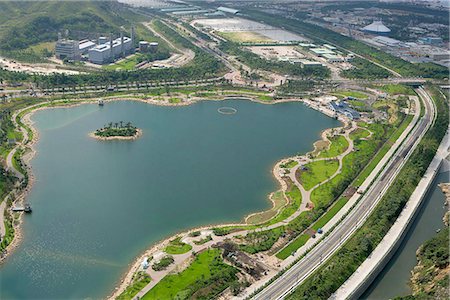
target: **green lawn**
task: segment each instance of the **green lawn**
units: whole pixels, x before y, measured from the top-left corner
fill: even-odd
[[[118,69],[123,70],[134,70],[135,66],[139,63],[138,58],[143,55],[141,54],[135,54],[133,55],[128,57],[118,62],[111,64],[102,66],[103,69],[108,70],[113,70],[113,71]]]
[[[341,154],[346,151],[346,150],[349,146],[349,144],[345,137],[341,135],[337,135],[330,138],[331,144],[328,149],[325,150],[320,152],[318,158],[330,158],[335,157]]]
[[[293,160],[291,160],[286,163],[280,166],[283,168],[291,169],[292,168],[298,165],[298,162]]]
[[[307,234],[302,234],[295,239],[279,252],[276,255],[276,257],[283,260],[290,256],[293,252],[297,250],[301,247],[309,240],[310,236]]]
[[[168,246],[164,249],[165,252],[169,254],[182,254],[187,252],[191,250],[192,248],[192,246],[188,244],[181,242],[181,237],[177,237],[177,238],[171,241],[170,242]]]
[[[399,84],[388,84],[381,87],[379,88],[382,90],[392,95],[397,95],[401,94],[406,95],[415,95],[415,93],[413,89],[411,87]]]
[[[347,203],[348,199],[344,197],[342,197],[337,201],[336,201],[330,209],[319,219],[314,223],[312,227],[315,230],[319,230],[317,229],[321,228],[331,220],[343,206]]]
[[[326,180],[334,174],[339,168],[339,164],[338,160],[321,160],[309,163],[304,166],[305,170],[299,170],[299,175],[298,177],[300,182],[306,190],[309,190],[318,184]]]
[[[210,249],[197,255],[192,264],[183,271],[177,274],[166,276],[142,298],[147,300],[152,299],[191,299],[194,292],[198,298],[212,298],[233,283],[236,279],[237,270],[223,262],[220,250],[216,249]]]
[[[367,138],[370,134],[370,132],[369,131],[362,128],[358,128],[356,129],[350,133],[350,137],[353,141],[357,139]]]
[[[337,96],[348,97],[352,97],[360,99],[367,99],[368,97],[368,95],[362,92],[356,91],[338,91],[334,93],[332,93],[336,95]]]

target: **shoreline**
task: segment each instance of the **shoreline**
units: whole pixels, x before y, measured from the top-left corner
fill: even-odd
[[[29,180],[27,185],[20,195],[17,201],[24,201],[30,191],[35,179],[32,170],[30,162],[36,153],[35,146],[39,138],[38,132],[34,126],[34,122],[30,119],[35,112],[46,109],[63,108],[74,107],[85,104],[95,104],[99,99],[103,99],[106,103],[112,101],[136,101],[159,106],[185,106],[194,104],[198,102],[205,101],[241,100],[250,101],[262,104],[272,105],[280,103],[297,102],[301,102],[309,108],[317,111],[331,118],[335,116],[330,112],[324,111],[320,106],[311,104],[310,100],[299,98],[293,98],[274,100],[268,102],[257,99],[250,95],[235,95],[224,96],[222,95],[218,98],[207,99],[198,97],[188,99],[179,103],[171,103],[167,101],[156,100],[151,98],[139,98],[134,95],[117,97],[103,98],[98,97],[76,100],[76,103],[71,103],[66,100],[47,101],[29,106],[16,111],[13,115],[14,119],[22,113],[25,112],[20,118],[23,124],[30,129],[33,134],[32,139],[26,141],[22,146],[26,148],[26,153],[21,157],[27,171]],[[182,234],[188,234],[195,231],[209,230],[213,227],[244,226],[259,225],[245,223],[250,216],[263,213],[274,208],[275,202],[269,197],[273,192],[266,196],[272,206],[266,210],[252,213],[244,216],[240,223],[216,224],[210,224],[181,230],[159,241],[151,243],[148,248],[136,256],[134,260],[129,264],[127,270],[120,278],[106,299],[113,299],[118,296],[129,286],[132,281],[133,276],[138,269],[143,258],[149,256],[153,253],[162,249],[175,237]],[[14,225],[14,231],[15,235],[13,240],[5,249],[9,252],[0,261],[0,265],[7,257],[19,244],[22,239],[22,215],[20,215],[18,224]],[[278,173],[279,165],[285,161],[291,159],[297,155],[280,159],[272,168],[272,174],[280,186],[279,190],[285,191],[286,184],[281,178]],[[313,143],[313,150],[308,153],[315,151],[317,142],[325,140],[326,132],[334,128],[341,128],[339,127],[333,127],[322,130],[319,140]],[[344,126],[346,122],[345,118],[335,118],[341,122],[341,126]],[[128,140],[137,138],[143,132],[139,129],[140,133],[137,137],[119,137]],[[276,216],[289,203],[285,203],[272,218]],[[25,128],[17,124],[21,131],[26,131]],[[92,137],[101,140],[108,138]]]

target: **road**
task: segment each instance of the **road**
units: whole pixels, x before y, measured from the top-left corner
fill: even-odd
[[[377,178],[368,192],[364,195],[356,206],[342,222],[320,243],[314,248],[302,259],[271,284],[266,287],[263,291],[256,295],[253,299],[282,299],[289,294],[310,275],[327,259],[337,251],[344,242],[348,240],[355,231],[361,226],[385,193],[403,166],[407,159],[411,154],[433,121],[434,119],[434,107],[431,99],[422,88],[416,90],[424,103],[425,113],[395,155],[391,159],[381,174]]]

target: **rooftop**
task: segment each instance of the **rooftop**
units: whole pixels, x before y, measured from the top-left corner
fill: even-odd
[[[361,30],[372,32],[384,33],[388,33],[392,31],[387,27],[380,21],[375,21],[371,24],[366,26]]]

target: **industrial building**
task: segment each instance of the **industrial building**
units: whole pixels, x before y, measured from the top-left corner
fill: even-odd
[[[56,58],[63,60],[65,59],[76,60],[80,59],[80,56],[79,41],[74,40],[62,39],[59,37],[55,47],[55,52]]]
[[[231,14],[235,15],[239,13],[239,10],[234,9],[225,7],[221,7],[217,8],[217,10],[222,12]]]
[[[128,37],[124,37],[123,34],[121,37],[114,40],[110,39],[109,42],[104,43],[96,46],[88,50],[89,61],[95,64],[103,64],[112,62],[116,58],[128,54],[133,51],[132,39]],[[99,43],[104,40],[99,39]]]
[[[373,34],[382,35],[388,35],[391,31],[390,29],[383,24],[381,20],[379,21],[375,21],[369,25],[366,26],[362,28],[362,31]]]
[[[442,43],[443,43],[443,39],[439,37],[421,37],[423,38],[419,38],[419,42],[424,43],[422,44],[433,45],[438,45]]]
[[[96,46],[97,45],[93,42],[89,40],[83,40],[79,42],[79,50],[82,55],[87,54],[89,50]]]

